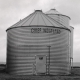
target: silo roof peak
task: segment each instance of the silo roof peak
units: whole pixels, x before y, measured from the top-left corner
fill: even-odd
[[[54,8],[52,9],[50,9],[50,10],[45,13],[47,14],[62,14],[60,13]]]
[[[54,8],[52,9],[50,10],[57,10]]]
[[[42,10],[35,10],[35,12],[42,12]]]

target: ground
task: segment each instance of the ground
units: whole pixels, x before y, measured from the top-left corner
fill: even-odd
[[[80,80],[80,67],[73,67],[71,70],[71,74],[66,76],[17,76],[11,75],[5,72],[5,66],[6,65],[2,64],[0,66],[0,80]]]

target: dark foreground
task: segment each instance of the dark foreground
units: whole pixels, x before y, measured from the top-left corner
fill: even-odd
[[[5,72],[5,65],[1,64],[3,65],[0,65],[0,80],[80,80],[80,67],[73,67],[72,71],[71,69],[71,74],[66,76],[19,76],[9,75],[9,74]]]

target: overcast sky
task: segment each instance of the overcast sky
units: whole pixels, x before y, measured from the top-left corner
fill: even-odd
[[[24,18],[33,12],[35,11],[33,10],[39,9],[41,10],[42,8],[43,12],[45,12],[53,8],[56,8],[59,12],[68,16],[71,18],[70,23],[70,25],[74,27],[74,51],[73,56],[74,60],[72,61],[76,62],[80,62],[80,0],[0,0],[0,59],[1,63],[3,60],[5,63],[6,59],[6,43],[7,45],[6,41],[7,39],[6,35],[7,35],[5,30],[15,23],[19,21],[19,20]]]

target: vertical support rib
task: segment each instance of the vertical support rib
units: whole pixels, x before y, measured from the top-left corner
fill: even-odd
[[[52,46],[46,46],[49,47],[49,61],[48,70],[48,74],[50,74],[50,47]]]

